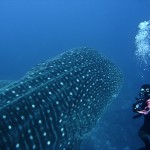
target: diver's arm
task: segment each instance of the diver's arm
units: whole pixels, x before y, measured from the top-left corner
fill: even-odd
[[[141,114],[146,115],[150,114],[150,100],[149,98],[146,102],[146,106],[143,110],[137,111],[137,112]]]
[[[146,115],[150,113],[150,110],[144,109],[145,110],[137,111],[140,115],[141,114]]]

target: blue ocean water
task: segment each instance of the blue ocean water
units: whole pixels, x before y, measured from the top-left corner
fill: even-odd
[[[109,0],[85,0],[81,1],[77,0],[64,0],[60,1],[56,0],[48,1],[41,0],[13,1],[6,1],[2,0],[0,4],[0,80],[16,80],[23,76],[33,66],[45,60],[53,57],[69,49],[77,47],[86,46],[97,49],[102,54],[111,60],[120,67],[124,75],[124,83],[120,94],[117,99],[113,102],[89,137],[85,140],[81,149],[88,150],[135,150],[143,144],[137,135],[139,129],[142,124],[143,120],[142,118],[134,120],[132,118],[133,115],[131,107],[140,87],[144,83],[149,83],[149,71],[144,72],[141,76],[142,67],[139,65],[135,56],[135,37],[138,31],[138,24],[150,18],[150,0],[113,0],[115,1]]]

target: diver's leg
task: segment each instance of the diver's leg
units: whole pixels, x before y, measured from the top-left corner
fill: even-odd
[[[141,139],[144,143],[145,144],[145,148],[146,150],[150,150],[150,142],[148,136],[148,134],[144,131],[143,127],[141,127],[138,134]]]

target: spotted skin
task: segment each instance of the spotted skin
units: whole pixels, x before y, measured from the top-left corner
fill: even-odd
[[[18,81],[14,82],[0,90],[0,150],[41,150],[72,150],[77,149],[76,143],[84,137],[94,126],[106,107],[114,97],[116,97],[121,86],[122,80],[122,76],[118,68],[108,60],[102,57],[99,53],[92,49],[86,48],[77,48],[64,53],[56,57],[36,66],[21,79]]]
[[[13,82],[14,81],[8,80],[0,80],[0,89],[1,89]]]

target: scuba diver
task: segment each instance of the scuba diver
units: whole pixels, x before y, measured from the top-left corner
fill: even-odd
[[[136,99],[137,102],[134,104],[133,105],[133,111],[139,114],[135,116],[132,118],[137,118],[143,115],[144,115],[144,123],[140,129],[139,130],[138,134],[142,141],[144,142],[145,146],[144,148],[140,148],[139,150],[150,150],[150,142],[149,138],[150,134],[150,84],[144,84],[141,88],[139,93],[139,97],[137,98]]]

